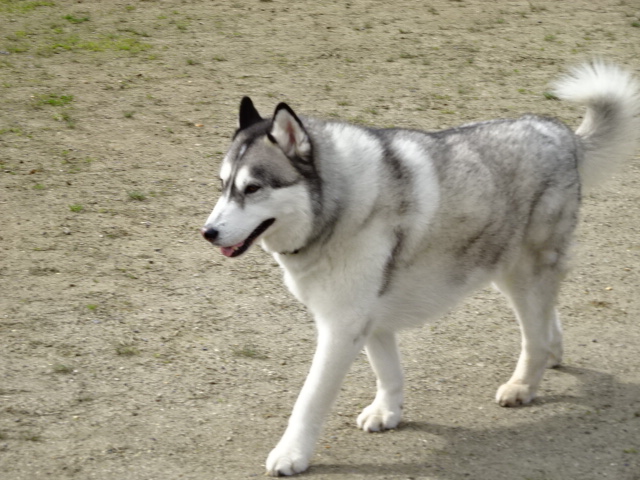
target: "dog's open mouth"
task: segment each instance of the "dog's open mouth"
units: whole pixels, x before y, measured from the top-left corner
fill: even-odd
[[[275,222],[274,217],[263,222],[243,241],[235,245],[228,247],[221,247],[221,253],[228,257],[236,257],[246,252],[255,240],[257,238],[263,233]]]

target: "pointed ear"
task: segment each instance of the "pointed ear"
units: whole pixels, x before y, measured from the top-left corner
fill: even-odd
[[[291,158],[296,157],[307,160],[311,152],[311,144],[307,133],[300,120],[291,108],[286,103],[280,103],[276,107],[272,122],[269,138],[280,147],[287,156]]]
[[[245,129],[263,120],[249,97],[243,97],[240,104],[239,119],[239,130]]]

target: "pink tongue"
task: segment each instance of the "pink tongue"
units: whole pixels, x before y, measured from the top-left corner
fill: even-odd
[[[244,244],[244,241],[237,244],[236,245],[229,247],[221,247],[221,252],[224,256],[229,257],[240,247]]]

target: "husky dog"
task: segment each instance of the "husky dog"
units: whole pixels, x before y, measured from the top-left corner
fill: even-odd
[[[278,104],[272,117],[263,119],[247,96],[240,103],[239,127],[221,166],[222,193],[201,233],[227,257],[239,257],[257,240],[282,266],[287,287],[313,313],[317,328],[317,349],[307,378],[296,402],[285,433],[266,461],[268,475],[291,475],[307,469],[324,419],[337,395],[346,372],[363,346],[377,378],[377,392],[373,401],[357,418],[357,425],[365,431],[393,430],[401,420],[403,400],[403,375],[395,335],[398,330],[436,319],[469,293],[491,282],[506,295],[515,311],[522,333],[522,350],[512,377],[497,390],[496,401],[503,406],[527,404],[534,398],[546,368],[560,364],[562,353],[562,334],[555,305],[578,215],[582,188],[610,172],[614,163],[633,154],[639,128],[640,88],[629,72],[597,60],[575,69],[555,86],[558,97],[586,105],[586,116],[575,133],[557,120],[530,115],[513,120],[487,121],[436,132],[401,129],[377,129],[299,116],[285,103]]]

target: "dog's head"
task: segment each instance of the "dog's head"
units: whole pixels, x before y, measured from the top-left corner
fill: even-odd
[[[309,188],[309,179],[315,175],[312,143],[302,122],[288,105],[281,103],[276,107],[273,117],[269,119],[262,118],[248,97],[244,97],[240,104],[239,127],[234,136],[232,144],[222,163],[220,174],[222,193],[201,232],[204,238],[219,248],[225,256],[236,257],[247,251],[256,240],[261,239],[266,250],[273,252],[291,252],[301,247],[311,232],[312,204]]]

